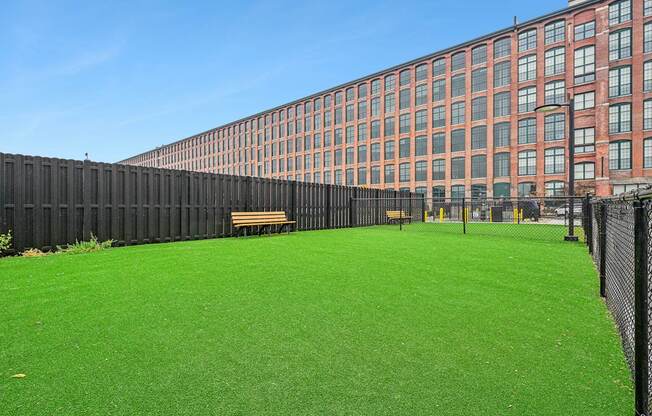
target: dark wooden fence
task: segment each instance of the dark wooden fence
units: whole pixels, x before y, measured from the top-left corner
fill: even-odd
[[[297,220],[297,230],[316,230],[385,223],[385,219],[376,206],[358,207],[354,216],[351,209],[352,198],[396,198],[416,195],[386,190],[376,190],[330,185],[130,166],[124,165],[7,154],[0,153],[0,233],[12,232],[14,249],[20,251],[29,248],[51,250],[57,246],[89,239],[92,233],[102,240],[114,239],[118,245],[125,245],[223,237],[232,236],[231,211],[286,211],[290,219]]]

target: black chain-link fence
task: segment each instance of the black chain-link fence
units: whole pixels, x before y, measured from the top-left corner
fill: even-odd
[[[396,224],[398,228],[416,232],[420,231],[495,236],[554,241],[585,239],[584,231],[588,217],[588,199],[579,197],[511,198],[437,198],[431,199],[410,197],[395,199],[371,198],[355,198],[351,200],[352,223],[357,226],[380,224]]]
[[[652,270],[649,259],[652,259],[652,189],[615,198],[594,199],[587,207],[589,217],[585,223],[586,235],[591,237],[586,240],[598,271],[600,280],[600,293],[604,297],[621,336],[624,354],[633,376],[635,387],[635,415],[652,415],[651,403],[652,383],[649,376],[650,361],[652,363],[652,328],[649,323],[652,322],[652,293],[648,278]]]

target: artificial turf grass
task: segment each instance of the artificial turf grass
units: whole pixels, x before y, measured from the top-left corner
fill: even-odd
[[[5,318],[0,322],[0,408],[7,414],[347,414],[618,415],[630,413],[633,401],[631,384],[615,328],[597,294],[597,279],[585,248],[578,244],[546,243],[515,239],[442,233],[428,224],[416,224],[399,233],[397,226],[295,233],[288,236],[202,241],[122,248],[86,255],[0,261],[0,300]],[[26,379],[9,379],[15,372],[28,374]]]

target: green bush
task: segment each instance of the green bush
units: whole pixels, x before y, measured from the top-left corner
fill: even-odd
[[[12,239],[11,231],[10,231],[6,234],[0,234],[0,254],[7,250],[11,247],[11,243]]]
[[[73,244],[68,245],[64,247],[60,246],[57,246],[57,254],[77,254],[90,253],[100,251],[112,247],[114,240],[109,240],[102,242],[99,241],[95,235],[91,234],[91,238],[90,241],[77,241]]]

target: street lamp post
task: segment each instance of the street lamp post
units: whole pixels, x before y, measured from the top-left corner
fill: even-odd
[[[578,241],[578,237],[574,234],[574,215],[575,173],[574,158],[575,148],[574,107],[574,98],[569,98],[568,103],[542,105],[534,109],[537,112],[546,113],[554,111],[564,107],[568,107],[568,116],[569,120],[568,125],[569,132],[568,135],[569,147],[568,197],[569,197],[567,206],[569,223],[568,234],[565,238],[565,241]]]

